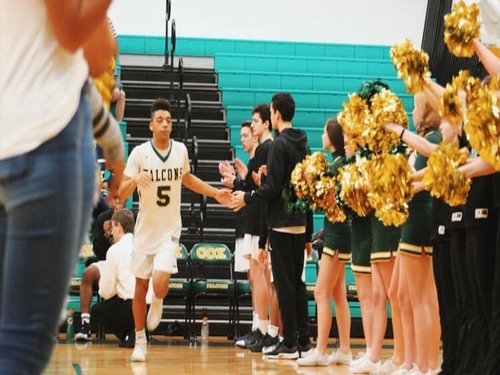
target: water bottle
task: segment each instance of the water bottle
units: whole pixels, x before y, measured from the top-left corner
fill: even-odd
[[[203,316],[203,318],[201,326],[201,338],[203,342],[207,342],[208,341],[209,331],[209,324],[207,315],[206,311],[204,311]]]
[[[74,333],[74,322],[73,315],[74,313],[72,309],[69,309],[68,312],[66,324],[66,340],[69,341],[73,341]]]

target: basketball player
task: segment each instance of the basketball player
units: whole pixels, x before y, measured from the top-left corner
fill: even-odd
[[[176,254],[182,227],[180,208],[182,185],[197,193],[214,198],[221,203],[225,203],[231,198],[231,190],[217,190],[190,173],[188,152],[184,144],[171,139],[172,124],[170,103],[166,99],[159,98],[152,103],[149,127],[153,134],[152,139],[134,148],[128,159],[119,193],[121,199],[126,200],[137,187],[139,195],[139,208],[134,239],[134,250],[131,261],[132,271],[136,277],[136,286],[133,303],[133,310],[137,341],[130,360],[140,362],[146,361],[147,343],[145,332],[145,323],[148,330],[153,331],[159,325],[163,311],[163,300],[167,294],[170,275],[177,273]],[[153,277],[153,300],[146,320],[146,296],[150,277]]]

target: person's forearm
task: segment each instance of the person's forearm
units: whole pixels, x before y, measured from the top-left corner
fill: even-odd
[[[72,52],[80,48],[105,17],[112,0],[44,0],[47,10],[49,20],[53,28],[55,35],[62,47]]]
[[[470,162],[463,165],[459,167],[459,171],[469,178],[481,177],[495,173],[495,170],[493,166],[479,157]]]
[[[189,173],[183,177],[182,182],[187,188],[199,194],[208,196],[209,197],[214,198],[217,193],[217,189],[211,186],[194,175]]]
[[[413,133],[407,129],[398,124],[390,124],[389,130],[400,137],[400,139],[412,148],[415,149],[424,156],[429,157],[432,152],[436,149],[437,145],[418,135]]]
[[[135,190],[137,186],[136,182],[131,178],[121,182],[118,192],[118,193],[120,200],[124,201],[128,199],[133,193]]]
[[[493,76],[499,74],[500,74],[500,58],[498,57],[482,43],[477,39],[472,40],[472,45],[476,54],[485,68],[489,74]]]
[[[424,85],[423,92],[430,106],[437,112],[439,112],[440,102],[440,97],[442,94],[444,90],[441,90],[441,86],[438,85],[433,82],[429,82],[428,84]]]
[[[89,86],[90,88],[89,95],[92,112],[94,137],[99,145],[102,147],[105,159],[111,162],[124,158],[124,146],[121,131],[119,125],[114,117],[109,112],[105,106],[103,105],[102,98],[92,81],[89,78]]]

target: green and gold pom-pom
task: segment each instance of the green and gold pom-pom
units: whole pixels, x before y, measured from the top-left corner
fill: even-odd
[[[341,188],[339,195],[340,199],[353,211],[359,216],[364,217],[372,210],[372,208],[368,201],[367,196],[370,189],[370,180],[367,168],[368,161],[365,157],[361,157],[357,155],[355,163],[348,164],[339,170],[339,180]]]
[[[496,171],[500,171],[500,102],[495,92],[487,87],[481,87],[472,95],[467,108],[467,115],[465,120],[464,129],[471,146],[475,149],[484,160],[493,165]]]
[[[400,226],[405,223],[409,215],[408,203],[412,198],[413,194],[412,190],[411,177],[412,172],[409,163],[402,153],[373,157],[367,164],[367,169],[371,180],[370,189],[367,196],[368,201],[375,211],[375,215],[385,226]]]
[[[400,141],[398,136],[392,132],[388,132],[385,128],[386,123],[396,123],[406,127],[408,123],[408,117],[402,101],[396,94],[389,90],[384,89],[379,93],[374,95],[371,99],[371,114],[374,121],[371,121],[372,127],[364,133],[367,145],[375,153],[388,153],[392,149],[399,144]]]
[[[458,151],[458,144],[442,142],[430,156],[427,163],[427,168],[424,174],[423,181],[424,188],[429,191],[432,196],[442,199],[451,206],[458,206],[466,203],[468,193],[470,189],[471,180],[458,171],[458,167],[464,164],[467,159],[467,155]]]
[[[462,121],[466,107],[466,100],[474,96],[474,94],[481,86],[481,81],[477,78],[471,76],[468,70],[461,70],[457,76],[453,77],[452,82],[447,84],[443,93],[440,99],[440,103],[439,112],[442,117],[446,117],[452,124],[460,124]]]
[[[472,40],[479,37],[480,31],[480,25],[478,19],[480,9],[478,5],[474,3],[467,5],[463,1],[459,1],[454,5],[451,13],[444,16],[444,41],[451,53],[458,57],[470,57],[474,55],[474,50],[471,45]]]
[[[402,79],[409,93],[414,93],[421,92],[426,81],[430,80],[430,73],[428,69],[429,57],[427,53],[415,47],[409,39],[405,39],[401,44],[393,46],[390,51],[390,55],[398,74],[398,77]]]
[[[356,149],[365,146],[366,142],[362,133],[371,126],[371,118],[369,108],[367,102],[356,94],[349,94],[349,101],[343,103],[343,109],[339,114],[337,118],[342,128],[344,134],[346,134],[349,138],[349,144],[351,148]]]

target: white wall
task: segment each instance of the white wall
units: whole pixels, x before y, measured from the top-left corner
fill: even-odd
[[[187,37],[260,40],[326,42],[391,45],[409,37],[415,45],[420,45],[424,26],[427,0],[210,0],[172,0],[172,14],[176,21],[177,35]],[[165,32],[165,0],[114,0],[109,13],[114,23],[118,34],[125,35],[163,36]]]

